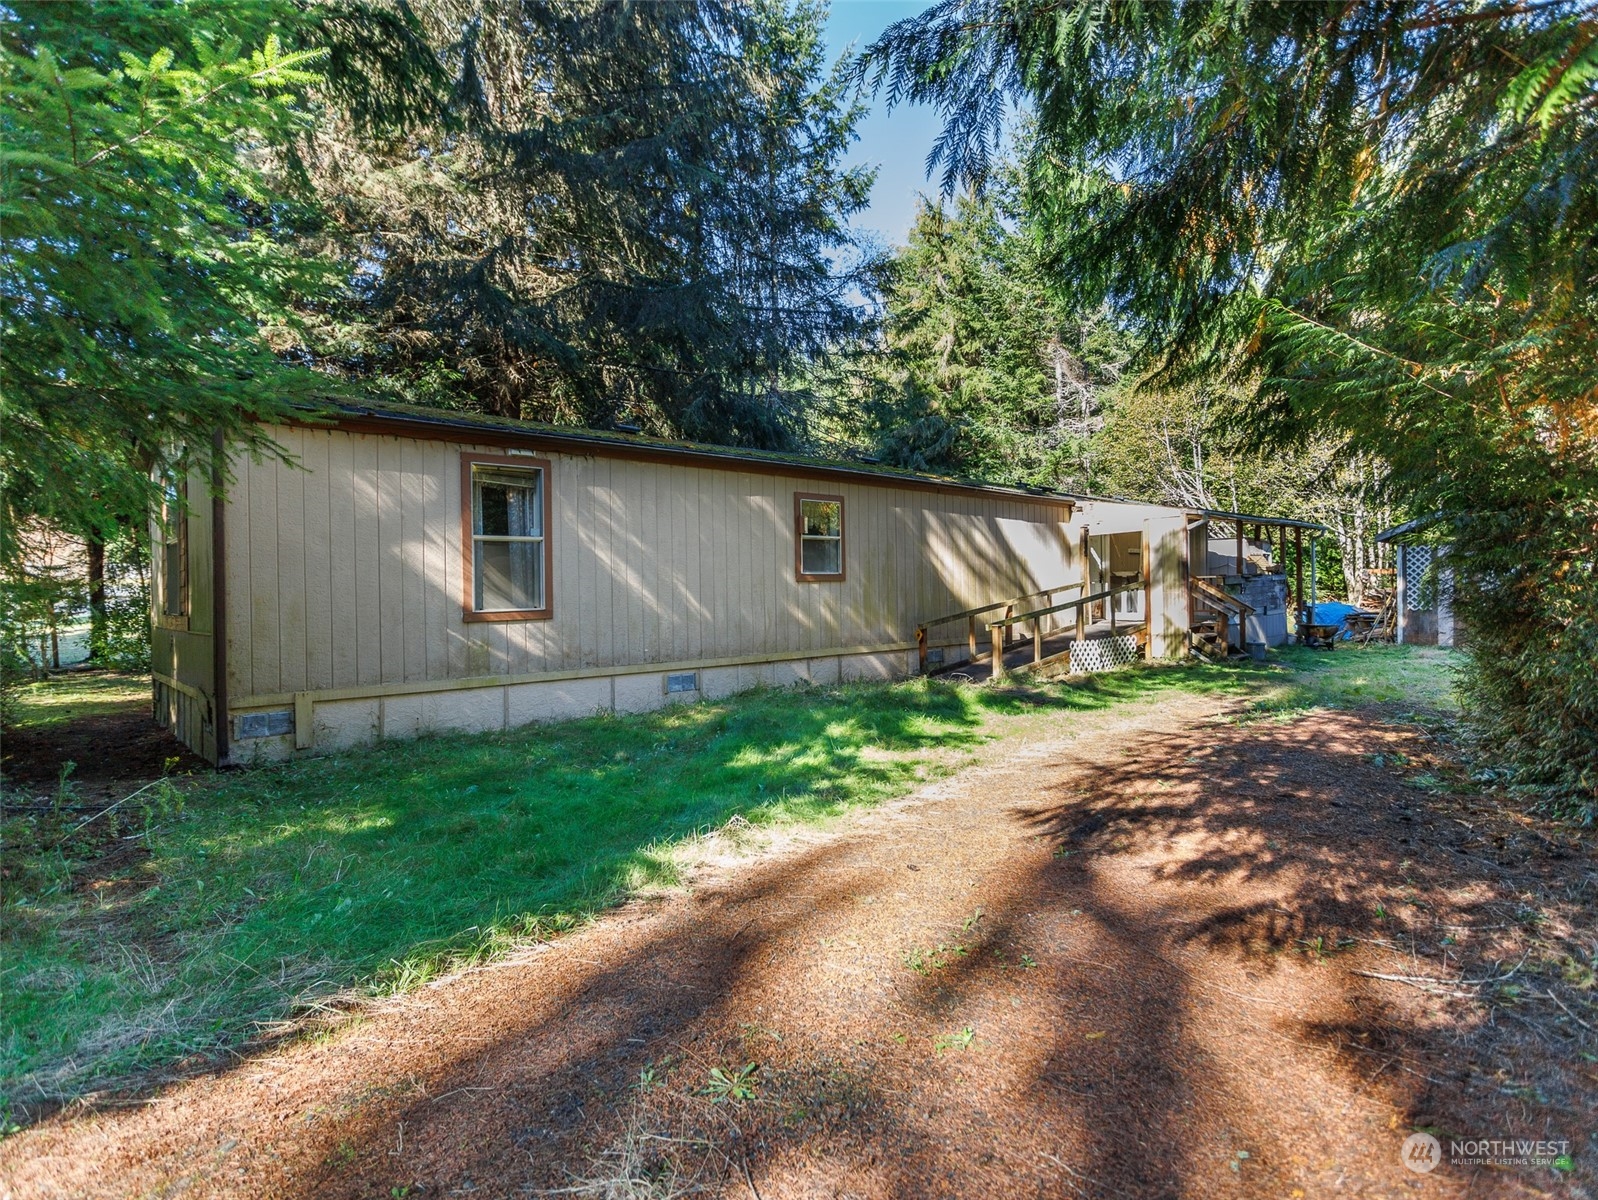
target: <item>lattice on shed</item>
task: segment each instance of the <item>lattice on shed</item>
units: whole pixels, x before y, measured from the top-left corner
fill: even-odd
[[[1403,559],[1404,564],[1405,604],[1408,609],[1415,610],[1430,607],[1425,601],[1431,590],[1428,581],[1428,573],[1433,560],[1433,548],[1428,546],[1410,546],[1404,548]]]

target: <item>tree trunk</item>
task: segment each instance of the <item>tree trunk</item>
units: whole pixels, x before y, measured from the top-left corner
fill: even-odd
[[[105,577],[105,544],[96,536],[90,536],[86,541],[90,628],[88,657],[90,661],[100,660],[108,630]]]

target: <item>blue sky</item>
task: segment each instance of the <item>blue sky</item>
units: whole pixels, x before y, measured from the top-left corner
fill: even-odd
[[[868,100],[872,110],[857,128],[859,138],[848,162],[878,165],[879,171],[869,207],[853,219],[855,229],[876,231],[887,244],[904,242],[913,221],[917,193],[935,194],[937,183],[925,175],[925,159],[942,127],[934,109],[923,106],[899,105],[890,116],[882,99]],[[852,46],[855,53],[866,48],[890,23],[925,12],[933,0],[833,0],[826,30],[829,54],[834,59]]]

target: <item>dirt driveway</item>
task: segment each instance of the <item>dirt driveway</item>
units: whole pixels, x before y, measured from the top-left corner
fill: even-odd
[[[1422,732],[1347,713],[1241,724],[1199,696],[1062,723],[1060,735],[834,828],[710,860],[690,890],[634,904],[562,939],[376,1007],[345,1027],[118,1106],[64,1113],[0,1144],[0,1191],[12,1196],[661,1196],[691,1194],[761,1197],[1232,1197],[1589,1195],[1597,1082],[1591,1010],[1546,967],[1593,921],[1593,853],[1447,787],[1449,764]],[[1400,1163],[1400,1143],[1418,1126],[1449,1136],[1568,1140],[1575,1169],[1444,1165],[1423,1176]]]

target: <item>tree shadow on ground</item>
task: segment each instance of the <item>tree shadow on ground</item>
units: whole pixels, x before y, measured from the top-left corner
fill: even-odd
[[[601,1183],[604,1147],[618,1145],[644,1106],[658,1127],[722,1146],[727,1190],[805,1194],[1191,1196],[1246,1182],[1245,1194],[1288,1195],[1293,1187],[1367,1192],[1400,1185],[1397,1144],[1416,1121],[1467,1130],[1502,1113],[1493,1063],[1518,1055],[1554,1100],[1525,1110],[1520,1136],[1568,1136],[1578,1081],[1530,1058],[1473,1009],[1352,973],[1356,963],[1381,971],[1400,955],[1431,975],[1509,968],[1493,932],[1521,881],[1460,848],[1439,795],[1411,789],[1370,760],[1371,746],[1412,734],[1353,728],[1327,717],[1293,726],[1216,727],[1126,745],[1124,762],[1067,751],[1046,764],[1067,779],[1007,808],[1006,862],[953,859],[941,865],[946,889],[883,927],[861,922],[861,900],[893,887],[895,840],[867,835],[752,866],[635,939],[466,1053],[446,1057],[405,1102],[351,1113],[327,1134],[311,1195],[363,1195],[375,1184],[548,1189]],[[762,1064],[754,1098],[714,1105],[702,1095],[712,1066],[731,1069],[748,1060]],[[959,943],[924,973],[909,969],[897,949],[916,940]],[[866,949],[840,966],[809,961],[815,946],[855,932]],[[1482,931],[1463,962],[1438,945],[1445,929]],[[963,927],[955,914],[980,899],[981,912]],[[958,888],[965,871],[982,874],[980,890]]]
[[[107,858],[83,866],[75,895],[94,897],[93,911],[9,922],[12,946],[39,960],[13,977],[40,981],[36,1009],[60,1012],[51,981],[66,964],[91,982],[69,1020],[21,1034],[30,1061],[7,1072],[18,1115],[36,1119],[86,1088],[146,1089],[213,1066],[218,1053],[242,1062],[303,1030],[296,1017],[346,1003],[351,987],[413,987],[444,970],[501,954],[519,938],[565,928],[644,889],[676,881],[678,844],[735,820],[758,825],[814,822],[895,796],[968,761],[990,736],[987,721],[1056,713],[1063,717],[1235,682],[1228,674],[1154,669],[1058,684],[983,689],[932,683],[776,690],[625,718],[605,717],[484,735],[437,737],[232,774],[190,793],[187,812],[161,824],[153,858],[134,877]],[[56,962],[70,934],[72,964]]]

